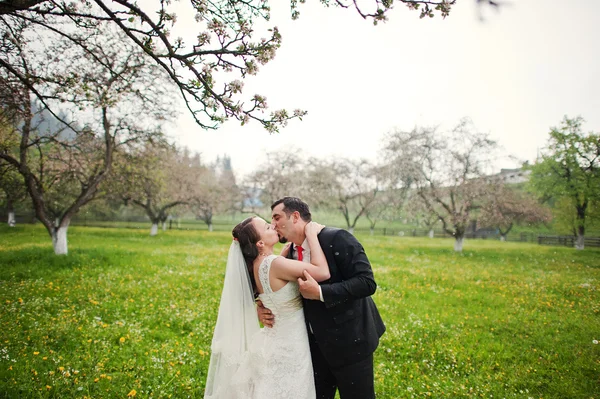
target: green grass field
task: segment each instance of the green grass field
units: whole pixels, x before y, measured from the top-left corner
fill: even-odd
[[[226,232],[170,231],[151,238],[146,230],[73,227],[69,231],[69,256],[53,256],[50,239],[40,226],[20,226],[12,229],[0,226],[0,297],[1,301],[0,388],[1,398],[202,398],[211,342],[230,237]],[[453,253],[451,240],[439,239],[359,236],[372,262],[378,287],[375,299],[388,328],[375,355],[376,390],[379,398],[600,398],[600,256],[600,249],[583,250],[491,241],[466,241],[463,254]]]

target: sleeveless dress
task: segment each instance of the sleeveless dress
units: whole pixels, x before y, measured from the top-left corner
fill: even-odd
[[[297,282],[289,282],[280,289],[274,292],[270,286],[269,275],[272,261],[278,256],[270,255],[263,260],[258,270],[258,276],[264,291],[259,297],[265,307],[269,308],[275,316],[275,325],[271,328],[263,328],[254,335],[245,358],[233,379],[233,387],[236,393],[231,397],[240,398],[267,399],[312,399],[316,397],[312,364],[304,315],[301,296]]]

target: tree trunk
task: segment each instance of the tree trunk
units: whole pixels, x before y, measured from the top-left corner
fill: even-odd
[[[166,221],[163,221],[162,224],[162,230],[165,231],[167,230],[167,225]]]
[[[354,227],[349,227],[348,229],[348,233],[349,232],[352,234],[354,234]]]
[[[8,194],[7,196],[7,208],[8,218],[7,222],[9,226],[10,227],[14,227],[16,223],[15,218],[14,208],[12,199]]]
[[[505,234],[500,234],[500,241],[505,242],[507,237],[507,235]]]
[[[208,225],[208,231],[211,232],[213,231],[213,225],[214,224],[210,223]]]
[[[373,236],[374,234],[374,228],[371,228],[370,231],[370,235]]]
[[[15,227],[16,224],[15,215],[14,211],[9,211],[8,214],[8,223],[9,227]]]
[[[434,238],[434,230],[432,229],[430,229],[428,235],[429,238],[432,239]]]
[[[454,250],[457,252],[462,252],[463,248],[464,238],[464,236],[456,236],[456,238],[454,246]]]
[[[61,226],[53,230],[51,234],[54,251],[56,255],[65,255],[68,253],[67,238],[67,231],[69,226],[68,222],[65,226]]]
[[[156,236],[158,232],[158,222],[152,222],[151,233],[150,231],[150,236]]]
[[[583,250],[585,245],[584,246],[584,242],[585,234],[584,236],[585,230],[584,226],[579,226],[578,228],[576,241],[575,244],[575,248],[578,250]]]
[[[575,244],[575,248],[578,250],[583,250],[584,248],[585,225],[587,204],[587,200],[581,205],[577,205],[577,217],[576,221],[577,229],[577,238]]]

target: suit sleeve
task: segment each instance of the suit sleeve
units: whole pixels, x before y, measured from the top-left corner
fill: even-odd
[[[337,268],[342,276],[342,281],[329,284],[325,284],[321,285],[322,293],[326,308],[329,308],[340,304],[349,300],[362,298],[370,296],[374,294],[377,288],[371,266],[363,247],[353,235],[344,230],[340,230],[336,235],[332,242],[332,249]]]

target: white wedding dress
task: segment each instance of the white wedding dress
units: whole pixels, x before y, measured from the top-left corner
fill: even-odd
[[[289,282],[280,289],[274,292],[271,288],[269,278],[271,264],[276,255],[270,255],[263,260],[258,270],[258,276],[264,291],[259,297],[265,307],[271,310],[275,317],[275,325],[271,328],[263,328],[251,338],[248,350],[236,374],[232,380],[232,398],[273,399],[312,399],[316,397],[312,364],[301,298],[297,282]]]

